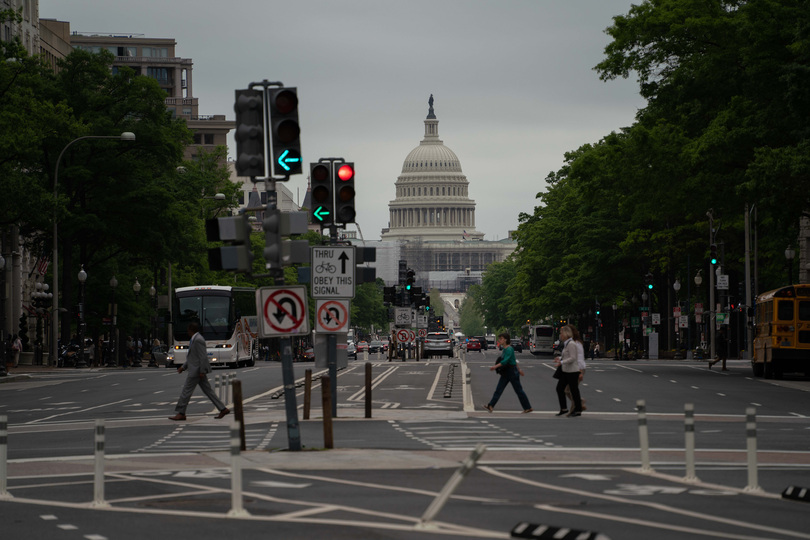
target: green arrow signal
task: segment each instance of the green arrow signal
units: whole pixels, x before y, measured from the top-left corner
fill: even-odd
[[[299,158],[293,157],[289,157],[290,151],[286,149],[279,157],[277,161],[279,165],[287,171],[292,169],[286,164],[291,163],[297,163],[301,161],[300,156]]]
[[[321,222],[326,220],[327,216],[330,215],[330,212],[322,207],[323,206],[319,206],[313,213],[313,215],[317,220],[321,221]]]

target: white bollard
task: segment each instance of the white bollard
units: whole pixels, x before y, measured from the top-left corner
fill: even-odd
[[[7,434],[8,432],[7,415],[0,415],[0,499],[5,499],[12,498],[12,496],[7,490],[7,447],[8,439]]]
[[[644,400],[637,400],[638,419],[638,423],[642,464],[641,470],[644,472],[651,472],[652,470],[650,463],[649,446],[648,431],[646,413],[646,405]]]
[[[217,374],[214,377],[214,393],[217,397],[221,399],[220,382],[220,376],[221,375]]]
[[[688,403],[685,406],[685,417],[684,421],[685,437],[685,457],[686,473],[684,481],[689,482],[698,482],[695,471],[695,431],[694,408],[694,404]]]
[[[250,514],[243,507],[242,479],[240,449],[241,449],[240,424],[237,420],[233,420],[230,427],[231,435],[231,465],[232,479],[231,477],[232,507],[227,516],[235,517],[246,516]]]
[[[744,491],[760,491],[761,489],[758,485],[757,456],[756,425],[756,408],[750,407],[746,409],[746,423],[747,449],[748,483]]]
[[[110,505],[105,501],[104,484],[104,470],[105,448],[105,427],[103,418],[95,420],[95,459],[94,482],[94,500],[92,504],[93,507],[107,507]]]

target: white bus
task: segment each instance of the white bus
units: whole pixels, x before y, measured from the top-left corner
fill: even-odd
[[[529,325],[529,342],[528,344],[530,352],[535,355],[544,354],[553,354],[553,349],[555,338],[555,330],[553,326],[549,325]]]
[[[187,333],[188,324],[192,321],[200,322],[200,331],[206,340],[208,357],[212,367],[221,366],[238,367],[242,365],[252,366],[258,357],[257,324],[255,289],[243,287],[217,286],[212,285],[176,288],[173,308],[174,324],[174,344],[168,354],[167,367],[179,367],[185,363],[188,350],[189,337]]]

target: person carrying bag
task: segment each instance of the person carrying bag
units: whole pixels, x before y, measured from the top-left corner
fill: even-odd
[[[492,398],[489,403],[482,407],[491,413],[507,384],[511,384],[517,395],[523,409],[523,413],[529,413],[533,411],[527,396],[520,382],[520,376],[523,374],[517,365],[514,350],[510,345],[511,341],[510,337],[508,333],[503,333],[498,336],[498,343],[502,347],[503,351],[501,356],[495,364],[490,367],[490,371],[496,371],[500,375],[499,380]]]

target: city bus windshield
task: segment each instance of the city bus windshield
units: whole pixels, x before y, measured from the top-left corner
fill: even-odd
[[[230,296],[190,296],[177,298],[177,319],[175,327],[175,341],[188,341],[187,329],[189,322],[195,320],[199,321],[201,334],[208,340],[227,340],[233,333],[233,319],[230,313],[230,307],[231,301]]]

